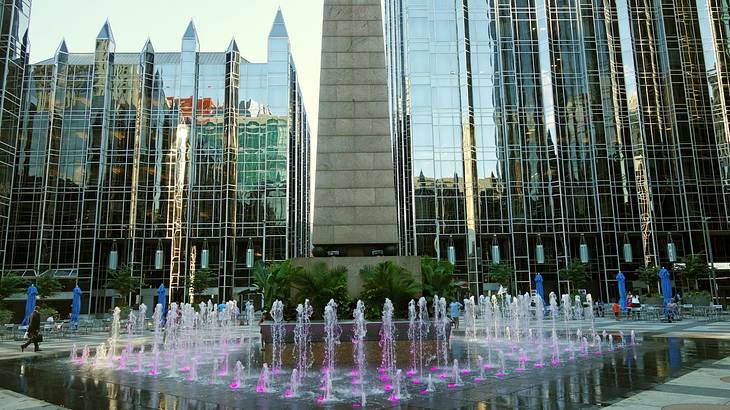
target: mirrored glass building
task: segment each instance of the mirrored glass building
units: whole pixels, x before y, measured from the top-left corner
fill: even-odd
[[[17,131],[21,114],[21,103],[23,92],[23,80],[28,60],[28,32],[31,4],[31,0],[0,0],[0,7],[0,264],[5,258],[5,244],[9,218],[15,156]]]
[[[730,3],[724,0],[679,0],[656,2],[628,0],[384,0],[385,28],[391,91],[391,108],[402,253],[445,257],[450,242],[456,250],[456,268],[475,291],[488,281],[488,265],[499,260],[514,266],[514,287],[521,292],[533,290],[535,273],[543,274],[546,291],[567,292],[571,286],[559,271],[574,259],[586,261],[593,276],[588,290],[604,299],[617,295],[615,277],[620,269],[633,281],[638,267],[649,263],[671,268],[675,258],[700,253],[718,269],[716,280],[703,280],[701,287],[730,297],[727,280],[730,256],[730,114],[728,110],[730,70]]]
[[[247,254],[252,253],[256,260],[274,261],[309,254],[310,166],[310,132],[284,21],[280,10],[269,33],[267,62],[251,63],[241,56],[234,39],[224,52],[201,52],[195,27],[192,21],[183,34],[180,52],[157,52],[149,40],[139,53],[116,52],[112,29],[107,21],[97,36],[93,53],[70,53],[62,42],[53,58],[29,66],[25,102],[19,133],[5,271],[67,272],[76,277],[85,297],[83,311],[106,311],[113,290],[106,289],[107,270],[128,264],[135,276],[141,276],[148,285],[170,287],[174,300],[186,300],[193,271],[208,268],[216,274],[218,298],[228,300],[252,284]]]

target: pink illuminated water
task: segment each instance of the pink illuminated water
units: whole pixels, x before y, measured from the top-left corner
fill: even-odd
[[[483,380],[479,377],[475,377],[477,378],[474,378],[474,382],[477,383],[479,383]]]
[[[496,377],[504,377],[508,374],[500,371],[495,374]]]
[[[442,380],[446,378],[446,374],[445,373],[441,373],[438,375],[439,379],[443,379]]]
[[[449,387],[447,388],[453,389],[457,387],[457,384],[453,383],[449,383],[447,386]]]
[[[233,389],[237,389],[240,385],[239,383],[235,382],[234,382],[230,384],[230,388]]]
[[[386,384],[384,387],[384,389],[386,392],[391,391],[393,390],[393,386],[390,384]]]
[[[294,393],[289,389],[288,389],[284,392],[283,396],[287,398],[290,398],[294,396]]]
[[[420,385],[422,383],[420,379],[413,379],[412,382],[413,385]]]

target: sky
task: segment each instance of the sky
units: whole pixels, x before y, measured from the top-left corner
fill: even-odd
[[[31,53],[30,58],[32,63],[52,57],[61,41],[65,37],[70,53],[93,52],[95,37],[108,17],[115,39],[117,52],[139,52],[149,36],[156,51],[161,52],[179,51],[182,34],[192,17],[197,28],[201,51],[225,51],[232,37],[235,37],[242,57],[252,62],[265,62],[267,39],[277,8],[281,7],[288,32],[313,136],[317,131],[320,56],[323,0],[33,0],[30,30]]]

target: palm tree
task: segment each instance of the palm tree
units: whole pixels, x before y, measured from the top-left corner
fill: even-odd
[[[286,304],[290,297],[290,280],[293,275],[298,273],[303,268],[297,267],[292,267],[290,261],[283,261],[285,262],[275,263],[268,266],[268,267],[261,262],[257,263],[254,268],[254,281],[263,294],[264,304],[264,309],[269,310],[275,300],[280,300]]]
[[[454,271],[454,267],[450,262],[431,258],[421,258],[421,268],[423,287],[423,295],[430,299],[437,295],[450,300],[456,297],[457,290],[462,287],[465,282],[455,280],[453,276]]]
[[[326,305],[332,299],[342,308],[348,306],[349,302],[347,287],[347,270],[343,267],[328,268],[327,264],[323,262],[317,262],[308,270],[303,269],[297,270],[291,277],[291,285],[297,292],[295,303],[301,303],[308,298],[313,308],[313,313],[316,318],[322,317]]]
[[[363,291],[360,297],[366,305],[368,317],[374,319],[379,317],[382,313],[382,307],[387,297],[391,300],[395,310],[393,315],[404,319],[408,302],[417,296],[422,289],[414,279],[409,271],[391,261],[386,261],[374,266],[366,266],[361,269],[360,274],[363,281]]]

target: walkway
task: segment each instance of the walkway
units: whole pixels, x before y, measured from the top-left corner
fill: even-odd
[[[653,389],[639,393],[606,408],[611,409],[662,410],[730,410],[730,357],[721,360],[709,363],[696,370],[657,386]]]

